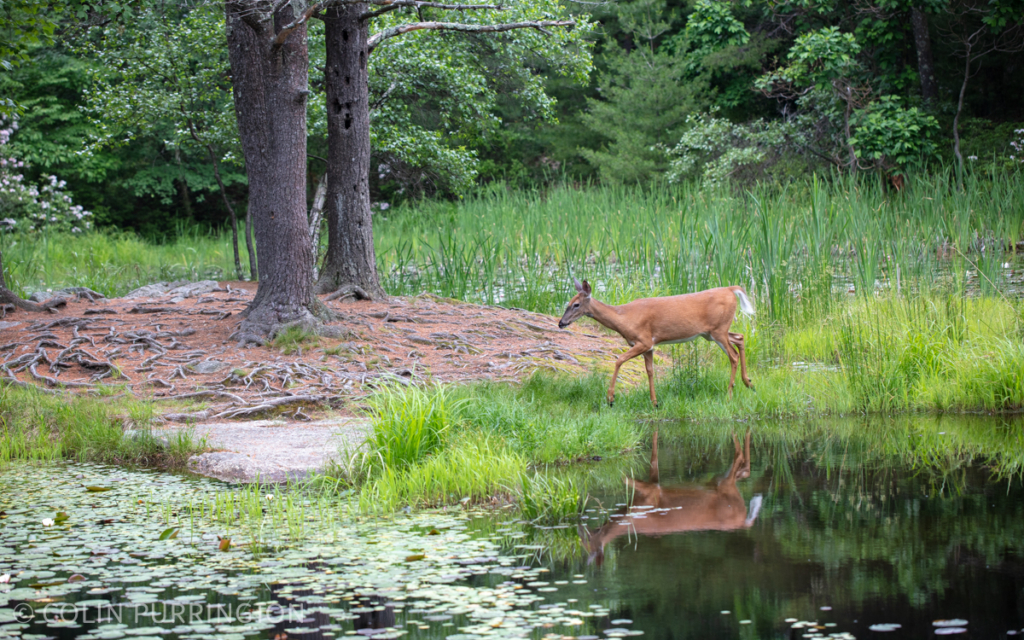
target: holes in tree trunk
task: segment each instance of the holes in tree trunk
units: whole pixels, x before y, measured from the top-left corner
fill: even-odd
[[[347,42],[349,39],[349,33],[347,30],[343,30],[342,33],[342,37],[343,41]]]
[[[360,69],[365,69],[365,51],[360,51],[359,57],[359,61]]]
[[[351,83],[351,79],[350,76],[346,76],[345,79],[345,84],[348,85]]]
[[[335,114],[340,114],[343,108],[343,105],[340,100],[336,98],[333,105],[333,109]]]
[[[346,130],[350,128],[352,123],[352,117],[351,113],[345,113],[344,127]]]

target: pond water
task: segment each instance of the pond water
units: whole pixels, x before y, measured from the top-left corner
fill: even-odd
[[[82,464],[19,464],[0,469],[0,639],[83,638],[87,640],[221,638],[319,639],[344,636],[450,638],[479,637],[612,637],[683,638],[926,637],[963,629],[962,637],[989,638],[1018,634],[1024,626],[1024,490],[1019,479],[1022,420],[918,418],[876,422],[838,420],[799,425],[753,425],[745,443],[746,425],[669,425],[659,429],[656,465],[650,447],[624,460],[568,470],[590,484],[584,523],[539,527],[460,509],[371,518],[353,516],[343,496],[287,495],[271,487],[241,490],[203,479]]]
[[[921,418],[877,423],[838,421],[817,425],[813,437],[754,437],[748,453],[740,438],[679,435],[661,438],[657,463],[635,468],[630,489],[596,495],[593,503],[619,503],[616,514],[600,527],[591,524],[586,551],[590,567],[586,589],[567,588],[560,595],[607,602],[613,617],[633,620],[631,626],[654,638],[801,638],[813,633],[922,638],[963,628],[965,637],[992,638],[1020,634],[1024,625],[1024,493],[1019,477],[1010,479],[998,460],[979,454],[982,442],[1001,442],[1020,458],[1023,421]]]

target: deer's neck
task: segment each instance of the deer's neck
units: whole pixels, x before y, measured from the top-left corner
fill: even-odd
[[[588,315],[604,326],[617,332],[623,335],[622,319],[616,306],[606,304],[592,298],[590,305],[590,312]]]

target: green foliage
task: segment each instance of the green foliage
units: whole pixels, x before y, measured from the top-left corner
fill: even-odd
[[[730,3],[722,0],[698,0],[692,13],[688,17],[684,32],[688,43],[701,53],[706,54],[723,47],[747,44],[751,38],[743,23],[734,17]]]
[[[30,236],[0,234],[8,287],[23,296],[40,289],[55,289],[67,286],[88,286],[108,296],[120,296],[138,287],[158,281],[221,279],[231,272],[232,256],[230,235],[212,234],[206,227],[181,228],[171,241],[155,245],[130,232],[98,231],[81,234],[59,233],[43,233]]]
[[[850,142],[856,150],[858,159],[866,160],[872,165],[904,171],[913,166],[919,166],[937,154],[934,136],[938,128],[935,118],[922,112],[916,107],[904,108],[896,96],[884,96],[866,108],[858,111],[853,121],[854,127]]]
[[[667,176],[669,183],[698,178],[713,184],[735,180],[746,183],[766,179],[784,179],[792,176],[780,175],[771,170],[786,156],[799,156],[799,145],[805,142],[798,122],[756,120],[743,124],[734,124],[722,118],[714,111],[705,114],[700,113],[687,116],[687,129],[670,153],[673,158]]]
[[[219,199],[204,198],[205,192],[188,193],[188,183],[208,191],[216,186],[208,161],[201,156],[191,157],[163,144],[162,135],[139,135],[131,145],[98,148],[93,142],[102,132],[83,108],[95,74],[102,71],[97,60],[83,57],[59,45],[51,48],[38,47],[31,50],[32,64],[21,66],[0,82],[27,110],[18,120],[19,129],[9,142],[16,156],[30,163],[25,178],[33,182],[52,173],[66,180],[76,202],[93,212],[96,224],[137,230],[151,237],[174,232],[177,224],[196,221],[220,223],[226,217]]]
[[[760,80],[761,84],[784,82],[791,84],[798,88],[811,87],[823,92],[831,91],[833,81],[858,75],[862,69],[857,58],[861,50],[854,34],[840,32],[838,27],[828,27],[798,36],[789,51],[787,65]]]
[[[564,78],[577,85],[586,81],[592,64],[588,37],[593,27],[585,16],[574,16],[578,24],[572,29],[555,29],[548,33],[519,29],[500,34],[478,36],[453,32],[417,31],[381,42],[369,59],[370,104],[372,113],[371,144],[375,161],[374,182],[386,197],[401,199],[425,193],[460,194],[470,189],[477,175],[478,155],[475,150],[492,139],[503,123],[497,113],[499,100],[514,102],[527,122],[554,122],[554,101],[545,90],[545,76],[535,72],[541,66],[550,77]],[[564,7],[551,0],[526,0],[504,5],[502,11],[472,11],[453,16],[450,12],[424,7],[390,12],[371,21],[371,34],[417,19],[482,24],[550,19],[566,13]],[[324,85],[320,70],[325,56],[321,26],[314,24],[311,30],[312,87],[322,92]],[[310,101],[310,128],[314,135],[324,135],[326,124],[323,97]]]
[[[600,148],[581,150],[583,157],[597,167],[603,180],[610,183],[626,183],[645,182],[661,175],[668,168],[668,157],[663,145],[665,139],[676,139],[682,133],[687,113],[704,106],[706,82],[692,81],[688,60],[675,54],[670,47],[658,45],[670,26],[661,16],[665,11],[665,0],[638,0],[619,7],[619,18],[623,28],[635,43],[631,50],[609,42],[602,57],[604,70],[598,74],[599,99],[587,99],[588,111],[581,116],[582,123],[607,141]]]
[[[56,27],[57,15],[63,7],[61,3],[45,4],[29,0],[6,0],[0,4],[0,22],[3,26],[0,30],[0,72],[10,72],[16,66],[27,61],[29,57],[27,52],[32,46],[51,41]],[[0,97],[0,115],[7,117],[14,116],[19,109],[17,103],[6,94]]]
[[[508,494],[508,483],[523,474],[527,463],[518,455],[486,439],[467,437],[414,464],[399,468],[383,468],[359,488],[358,505],[362,511],[376,513],[393,511],[403,506],[434,506],[473,502]]]
[[[218,189],[210,163],[219,162],[236,165],[236,170],[222,173],[226,185],[245,182],[238,146],[237,124],[232,103],[229,67],[224,39],[224,19],[222,13],[196,9],[177,20],[153,20],[129,29],[110,29],[82,51],[99,62],[91,71],[92,86],[86,93],[86,111],[92,115],[95,135],[88,154],[104,148],[135,144],[141,139],[159,139],[174,158],[174,166],[146,168],[136,174],[130,182],[137,194],[158,196],[167,204],[177,195],[179,180],[198,195]],[[205,172],[192,169],[193,165],[205,166]]]

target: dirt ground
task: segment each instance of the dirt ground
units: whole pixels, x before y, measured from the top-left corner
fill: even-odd
[[[386,302],[326,302],[343,319],[332,324],[348,332],[344,339],[318,339],[287,355],[277,346],[239,348],[230,338],[256,289],[255,283],[225,281],[210,291],[185,298],[166,295],[120,299],[74,300],[50,315],[15,311],[0,321],[0,360],[8,383],[54,388],[60,386],[89,394],[101,387],[164,403],[163,418],[170,423],[245,418],[275,414],[302,421],[323,410],[350,416],[359,398],[381,383],[419,381],[456,382],[521,379],[539,368],[582,374],[597,362],[608,363],[625,348],[624,342],[592,324],[559,329],[555,317],[519,310],[469,304],[428,295],[391,299]]]

